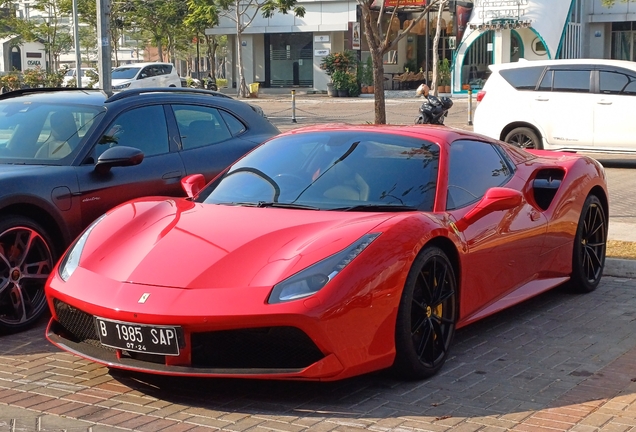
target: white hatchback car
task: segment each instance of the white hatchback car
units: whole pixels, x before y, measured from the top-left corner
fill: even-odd
[[[164,63],[155,62],[151,63],[137,63],[120,66],[112,70],[112,90],[120,90],[136,88],[161,87],[181,87],[181,81],[174,66],[170,63]]]
[[[71,68],[66,71],[66,73],[63,78],[62,86],[67,87],[72,86],[76,86],[76,68]],[[97,74],[96,69],[92,68],[81,68],[82,73],[81,80],[81,87],[86,89],[93,79],[93,77],[87,76],[87,72],[92,72],[93,74]]]
[[[554,150],[598,152],[636,152],[636,123],[633,119],[633,112],[636,105],[636,63],[627,61],[594,59],[571,59],[571,60],[525,61],[489,66],[492,72],[481,91],[477,95],[478,104],[473,121],[475,132],[527,148]]]

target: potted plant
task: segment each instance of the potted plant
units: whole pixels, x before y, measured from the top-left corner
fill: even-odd
[[[333,84],[333,87],[336,92],[338,97],[345,97],[348,95],[349,83],[349,75],[347,72],[340,70],[336,70],[331,76]]]
[[[357,97],[360,95],[361,91],[361,86],[356,74],[350,73],[348,73],[349,77],[348,78],[348,96],[353,97]]]
[[[450,88],[450,82],[451,72],[449,59],[445,58],[440,60],[438,64],[438,72],[440,83],[438,87],[438,92],[450,93],[451,89]]]
[[[338,90],[333,76],[337,72],[349,72],[354,70],[357,65],[357,58],[353,51],[347,50],[343,52],[330,53],[329,55],[323,57],[320,64],[320,68],[326,72],[332,79],[332,83],[327,83],[328,96],[334,96],[333,92]]]

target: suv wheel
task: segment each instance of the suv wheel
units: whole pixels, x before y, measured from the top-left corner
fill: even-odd
[[[44,292],[45,283],[55,264],[55,260],[52,243],[45,231],[36,223],[28,218],[12,216],[0,221],[0,330],[11,332],[24,329],[35,323],[47,309],[47,304]]]
[[[526,127],[518,127],[509,132],[506,136],[504,140],[506,142],[521,148],[528,149],[533,149],[542,150],[543,148],[542,142],[537,133],[533,129]]]

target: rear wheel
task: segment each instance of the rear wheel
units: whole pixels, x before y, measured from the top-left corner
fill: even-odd
[[[538,135],[533,129],[526,127],[518,127],[509,132],[506,136],[504,140],[506,142],[521,148],[528,149],[536,149],[540,150],[544,148],[543,147],[541,140]]]
[[[410,271],[401,298],[395,330],[396,356],[392,371],[407,379],[422,379],[433,375],[439,371],[446,359],[454,334],[457,317],[457,291],[456,280],[453,268],[449,260],[442,250],[436,247],[427,247],[419,254]]]
[[[45,283],[55,263],[52,243],[45,231],[36,223],[29,219],[21,217],[10,217],[0,222],[0,329],[10,332],[24,329],[34,324],[48,308],[44,292]]]
[[[595,290],[600,282],[603,271],[605,259],[607,235],[607,221],[604,209],[599,199],[594,195],[589,195],[584,203],[578,224],[573,247],[572,272],[570,286],[574,291],[585,293]]]

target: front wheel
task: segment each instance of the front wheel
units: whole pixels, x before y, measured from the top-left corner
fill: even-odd
[[[450,261],[441,249],[431,246],[424,249],[415,260],[407,278],[399,306],[395,332],[396,356],[392,369],[395,373],[407,379],[421,379],[429,377],[437,373],[446,360],[454,334],[457,317],[457,291],[456,278]]]
[[[533,149],[542,150],[543,146],[540,138],[536,132],[532,129],[527,127],[518,127],[509,132],[506,136],[504,140],[506,142],[521,148],[528,149]]]
[[[22,330],[34,324],[46,310],[47,304],[44,292],[45,283],[55,264],[52,242],[44,230],[36,223],[26,218],[14,216],[0,221],[0,329],[9,332]]]
[[[601,280],[605,259],[607,235],[607,221],[604,209],[599,199],[594,195],[588,195],[580,215],[573,246],[572,269],[570,284],[571,289],[577,292],[586,293],[595,290]]]

